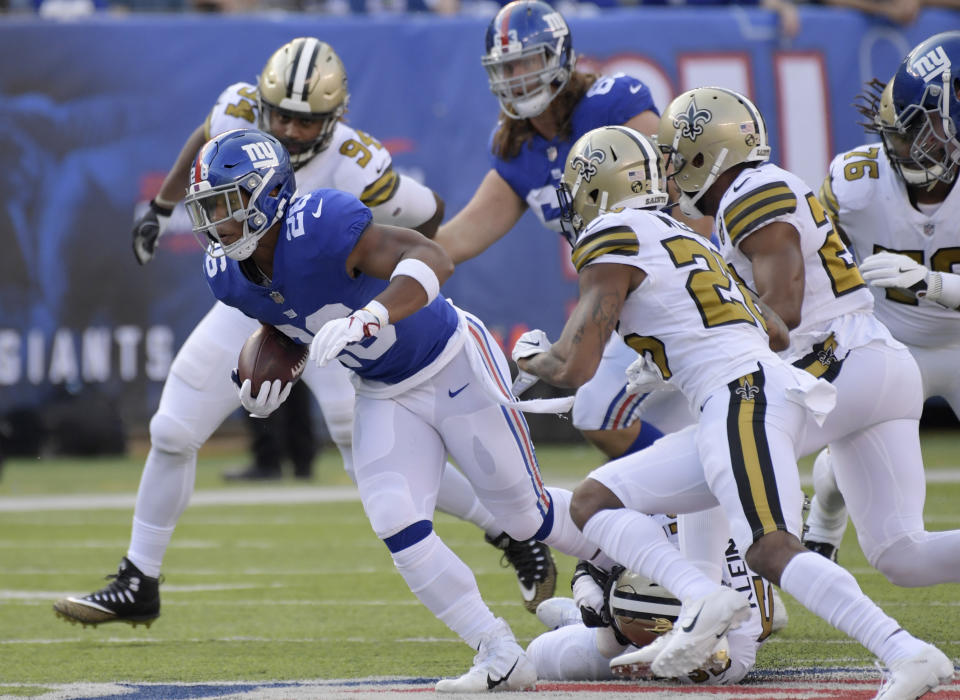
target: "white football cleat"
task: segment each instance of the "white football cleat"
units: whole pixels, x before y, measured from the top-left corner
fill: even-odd
[[[722,587],[701,599],[684,604],[681,614],[675,623],[666,644],[651,665],[651,669],[656,676],[671,678],[683,676],[695,671],[706,663],[719,641],[726,635],[727,631],[738,626],[750,617],[750,604],[747,598],[733,589]]]
[[[582,617],[579,609],[572,598],[554,597],[541,602],[536,609],[536,617],[550,630],[582,622]]]
[[[889,669],[890,674],[873,700],[915,700],[941,685],[950,683],[954,677],[954,667],[949,658],[933,645],[927,645],[927,649],[917,655],[892,663]]]
[[[498,619],[498,624],[490,633],[482,637],[473,667],[466,674],[454,679],[441,679],[436,686],[436,691],[442,693],[475,693],[499,691],[529,690],[536,689],[537,671],[515,639],[510,629],[502,619]]]

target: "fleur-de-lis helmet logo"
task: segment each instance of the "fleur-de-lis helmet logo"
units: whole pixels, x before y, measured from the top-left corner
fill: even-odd
[[[588,143],[581,153],[576,155],[571,164],[583,180],[590,182],[592,178],[598,171],[598,165],[604,162],[605,158],[605,152],[600,149],[595,149]]]
[[[691,142],[695,141],[697,137],[704,133],[704,128],[712,119],[712,114],[709,110],[697,107],[694,96],[692,97],[685,112],[677,115],[673,120],[673,126],[680,131],[681,137],[688,138]]]

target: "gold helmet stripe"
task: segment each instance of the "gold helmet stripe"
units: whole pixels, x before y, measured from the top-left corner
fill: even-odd
[[[313,71],[315,59],[319,49],[320,42],[315,38],[306,38],[299,47],[293,61],[294,69],[291,73],[286,92],[287,97],[307,101],[309,96],[308,83]]]
[[[755,540],[761,536],[779,530],[787,530],[779,498],[773,465],[766,433],[766,409],[767,403],[764,392],[765,378],[762,369],[729,383],[730,398],[727,419],[727,433],[730,445],[731,464],[742,506]]]
[[[837,222],[839,211],[839,203],[832,187],[832,175],[828,174],[824,180],[820,189],[818,198],[833,220]]]
[[[391,166],[386,169],[383,175],[363,190],[359,198],[363,204],[369,207],[374,207],[382,204],[388,201],[393,197],[400,185],[400,179]]]
[[[635,231],[627,226],[614,226],[589,235],[578,242],[572,253],[572,262],[578,272],[591,261],[605,254],[610,254],[628,256],[636,255],[639,251],[639,242]]]
[[[783,180],[764,185],[745,194],[725,208],[723,220],[731,242],[735,245],[742,236],[758,228],[772,219],[796,211],[797,205],[796,196]]]

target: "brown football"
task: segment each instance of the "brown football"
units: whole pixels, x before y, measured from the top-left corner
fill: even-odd
[[[298,344],[273,326],[262,324],[245,342],[240,352],[237,368],[241,383],[249,378],[252,382],[252,395],[257,396],[263,381],[272,381],[278,379],[285,383],[298,380],[305,368],[309,352],[309,346]]]

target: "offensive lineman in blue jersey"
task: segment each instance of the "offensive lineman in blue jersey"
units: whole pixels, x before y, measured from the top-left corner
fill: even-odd
[[[541,0],[517,0],[503,7],[490,23],[486,36],[486,53],[481,61],[488,71],[490,87],[500,102],[502,113],[491,140],[491,168],[466,206],[438,230],[435,239],[457,264],[483,252],[513,228],[528,207],[547,228],[562,233],[556,191],[570,147],[582,134],[604,125],[624,125],[646,134],[656,134],[660,117],[646,84],[623,73],[600,76],[574,71],[576,59],[568,26],[560,13]],[[624,371],[637,355],[614,337],[604,350],[604,359],[593,379],[578,390],[573,412],[573,424],[610,458],[638,450],[663,434],[693,422],[688,410],[680,401],[643,400],[645,395],[626,392]]]
[[[570,492],[543,486],[528,429],[510,390],[507,361],[480,321],[453,306],[439,294],[439,285],[451,275],[454,265],[442,248],[413,230],[372,223],[369,209],[350,194],[324,188],[297,197],[288,154],[274,137],[259,131],[244,129],[223,133],[205,145],[196,158],[186,201],[196,235],[208,246],[204,266],[209,285],[220,300],[263,322],[274,324],[299,343],[310,344],[310,358],[320,366],[335,359],[353,370],[357,395],[353,442],[356,483],[371,526],[390,551],[397,569],[423,604],[478,653],[472,669],[459,678],[439,681],[438,692],[477,692],[534,687],[537,674],[504,620],[495,617],[482,600],[471,570],[433,533],[432,520],[446,453],[454,458],[498,523],[515,539],[538,539],[581,559],[598,553],[569,519]],[[284,401],[292,385],[265,381],[254,397],[249,378],[240,388],[240,400],[250,412],[269,413]],[[543,402],[534,408],[550,410],[551,402]]]

